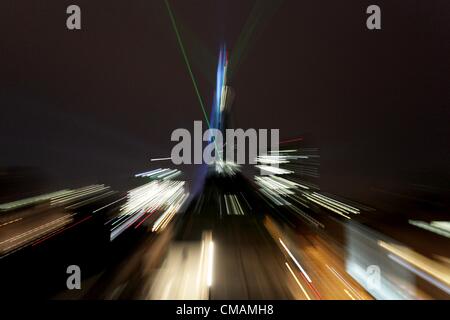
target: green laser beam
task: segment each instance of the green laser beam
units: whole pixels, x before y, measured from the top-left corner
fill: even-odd
[[[202,99],[193,73],[182,41],[181,38],[175,19],[169,4],[168,0],[164,0],[167,9],[177,38],[179,45],[189,73],[195,89],[204,116],[207,124],[209,129],[211,129],[207,114],[204,107],[203,101]],[[214,143],[216,151],[217,150],[219,150],[216,143],[216,139],[214,139]],[[219,157],[222,161],[222,157],[219,153]]]
[[[173,28],[176,34],[177,40],[185,62],[195,90],[197,96],[207,124],[210,129],[210,124],[208,118],[208,116],[205,109],[204,104],[199,91],[195,78],[190,65],[189,60],[184,47],[175,19],[170,6],[168,2],[168,0],[164,0],[167,9],[170,17]]]

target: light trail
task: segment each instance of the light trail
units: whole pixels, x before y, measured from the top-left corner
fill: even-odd
[[[170,157],[166,157],[164,158],[153,158],[152,157],[151,162],[161,161],[165,161],[172,160],[172,158]]]
[[[301,137],[297,138],[295,138],[281,141],[280,144],[284,144],[294,142],[298,142],[303,141],[303,138]]]
[[[39,240],[32,244],[32,246],[38,245],[39,244],[45,241],[62,232],[72,228],[92,218],[92,216],[87,216],[87,217],[75,223],[68,227],[61,230],[59,230]]]
[[[177,40],[190,76],[198,99],[204,116],[206,122],[209,128],[210,128],[210,123],[205,109],[204,104],[202,99],[193,73],[190,65],[189,60],[184,47],[178,28],[173,14],[170,6],[168,0],[164,0],[172,25],[176,35]]]
[[[309,301],[310,300],[311,300],[310,296],[308,295],[306,291],[302,285],[287,262],[285,262],[285,264],[298,285],[301,289],[303,293]]]
[[[17,222],[23,219],[24,218],[19,218],[12,220],[2,224],[0,226],[1,227],[12,224],[13,223]]]
[[[349,292],[347,289],[344,289],[344,291],[352,300],[356,300]]]
[[[363,300],[363,299],[351,285],[338,273],[335,269],[331,267],[327,264],[326,263],[326,267],[345,285],[357,296],[359,300]],[[345,288],[344,290],[346,290]]]
[[[151,212],[138,223],[135,227],[135,229],[136,229],[146,221],[149,217],[153,215],[154,211]]]
[[[214,243],[211,238],[209,241],[208,250],[208,261],[207,280],[207,286],[210,287],[212,286],[213,281],[213,277],[214,257]]]
[[[93,214],[112,205],[123,200],[127,198],[127,196],[125,196],[117,200],[102,207],[97,209],[92,212]]]
[[[280,238],[279,240],[280,242],[283,247],[294,262],[296,265],[300,270],[305,277],[309,283],[312,283],[312,281],[308,275],[303,268],[284,243]]]
[[[437,280],[441,281],[447,288],[446,292],[450,292],[450,275],[449,268],[434,261],[408,248],[397,245],[392,244],[379,240],[378,245],[389,252],[393,255],[401,259],[406,262],[410,265],[415,267],[428,274]],[[397,259],[397,262],[402,261]]]

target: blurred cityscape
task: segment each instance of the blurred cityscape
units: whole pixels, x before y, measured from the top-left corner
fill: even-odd
[[[254,165],[240,165],[221,156],[228,146],[217,149],[215,161],[209,165],[203,164],[204,174],[197,173],[196,182],[187,180],[180,169],[169,167],[155,167],[126,178],[127,190],[117,190],[102,183],[41,193],[37,192],[46,188],[45,178],[35,170],[20,168],[5,169],[1,173],[2,195],[0,207],[0,239],[1,293],[9,298],[94,299],[300,299],[308,300],[335,299],[342,300],[399,299],[448,299],[450,295],[450,252],[449,189],[416,184],[409,191],[379,190],[377,199],[349,199],[322,191],[320,185],[320,150],[301,136],[280,142],[276,149],[265,150],[256,157]],[[211,113],[210,126],[222,131],[232,126],[231,108],[234,95],[226,80],[227,62],[224,48],[220,55],[218,72],[219,90]],[[76,266],[81,272],[79,291],[67,286],[68,266]],[[170,163],[171,158],[153,160],[152,164]]]
[[[117,191],[105,185],[92,185],[23,197],[18,192],[21,186],[39,188],[34,176],[22,169],[2,172],[1,181],[6,191],[0,209],[0,256],[2,295],[20,298],[87,299],[321,299],[449,299],[450,261],[449,250],[450,224],[444,203],[411,194],[389,195],[395,206],[382,209],[321,191],[317,184],[319,159],[319,149],[290,146],[260,160],[262,164],[268,160],[281,162],[276,174],[260,176],[257,167],[244,173],[239,167],[225,163],[210,165],[202,188],[195,194],[190,193],[190,184],[183,179],[178,169],[160,168],[138,174],[130,179],[136,186],[126,191]],[[81,290],[68,290],[66,286],[67,268],[70,264],[81,268]],[[15,201],[5,202],[8,196]]]
[[[2,112],[0,119],[0,292],[2,299],[102,300],[450,300],[450,198],[448,102],[449,34],[442,26],[448,26],[448,1],[380,2],[382,27],[368,31],[366,6],[352,2],[279,0],[199,1],[79,1],[82,17],[79,30],[66,30],[66,10],[60,1],[22,2],[1,0],[2,23],[0,97]],[[244,136],[244,144],[220,143],[214,134],[193,142],[194,148],[212,147],[213,162],[179,164],[168,151],[176,145],[170,134],[179,129],[189,132],[194,121],[225,136],[226,130],[279,130],[279,137],[270,136],[270,148]]]

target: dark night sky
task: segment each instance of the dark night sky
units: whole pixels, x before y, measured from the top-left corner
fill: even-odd
[[[230,81],[237,94],[233,108],[236,126],[244,128],[280,128],[282,139],[304,135],[322,149],[321,167],[323,183],[338,187],[360,180],[371,181],[380,175],[396,180],[402,172],[426,171],[430,174],[448,176],[449,168],[450,2],[446,0],[375,1],[382,8],[382,30],[373,32],[365,28],[367,1],[284,0],[277,10],[263,1],[257,35],[245,46],[246,53]],[[202,120],[202,113],[181,55],[163,0],[103,0],[47,1],[1,0],[0,5],[0,111],[0,166],[22,165],[41,168],[53,176],[79,182],[95,182],[128,175],[151,167],[150,158],[170,156],[170,133],[177,128],[192,128],[193,120]],[[216,56],[221,42],[225,42],[232,52],[256,0],[170,0],[205,102],[210,109]],[[82,30],[74,32],[65,29],[66,7],[73,2],[82,8]]]

